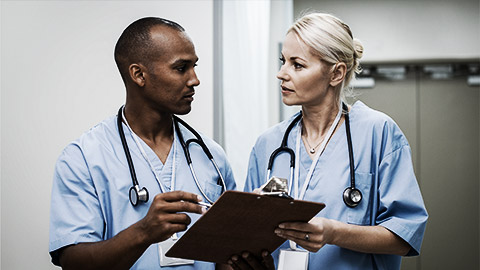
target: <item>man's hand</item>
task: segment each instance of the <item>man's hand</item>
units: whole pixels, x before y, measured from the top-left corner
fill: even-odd
[[[262,258],[258,258],[247,252],[243,252],[241,256],[237,255],[233,255],[232,258],[228,262],[232,269],[237,270],[274,270],[275,268],[273,259],[271,255],[268,251],[262,251]]]
[[[148,243],[151,244],[163,241],[167,239],[176,232],[185,231],[191,222],[190,217],[184,212],[202,214],[205,210],[205,208],[195,203],[202,201],[201,197],[195,194],[182,191],[172,191],[174,192],[162,193],[155,196],[146,216],[141,220],[137,224],[146,238]]]

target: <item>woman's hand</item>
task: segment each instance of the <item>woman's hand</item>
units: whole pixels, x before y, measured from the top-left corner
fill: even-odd
[[[286,222],[279,225],[275,232],[278,236],[295,242],[302,247],[311,252],[316,252],[327,244],[336,245],[340,247],[363,253],[392,254],[403,256],[407,254],[411,248],[409,244],[386,228],[379,225],[373,226],[364,226],[348,224],[339,221],[317,217],[311,220],[307,223],[303,222]]]
[[[316,252],[320,249],[327,244],[331,244],[334,236],[334,231],[335,221],[333,220],[317,217],[307,223],[303,222],[287,222],[279,224],[279,227],[274,231],[278,236],[295,242],[302,247],[307,250],[311,252]]]
[[[262,251],[262,258],[258,258],[254,256],[248,252],[243,252],[241,256],[237,255],[233,255],[228,262],[232,269],[237,270],[274,270],[275,268],[273,259],[271,255],[268,251]]]

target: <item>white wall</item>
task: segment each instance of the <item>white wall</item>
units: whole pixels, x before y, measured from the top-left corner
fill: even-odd
[[[353,34],[363,42],[365,49],[363,62],[373,62],[410,61],[440,59],[465,59],[480,58],[480,13],[478,0],[399,0],[395,1],[373,0],[352,1],[348,0],[295,0],[294,5],[296,17],[303,10],[310,9],[334,14],[342,19],[351,27]]]
[[[125,98],[125,91],[113,59],[113,51],[116,40],[127,25],[140,17],[149,16],[163,17],[176,21],[185,27],[195,44],[199,60],[197,70],[201,84],[197,89],[192,112],[185,119],[200,131],[211,137],[213,133],[213,0],[201,1],[2,1],[1,6],[1,220],[1,269],[54,269],[48,254],[48,233],[51,184],[54,164],[63,147],[82,133],[105,118],[115,114]]]

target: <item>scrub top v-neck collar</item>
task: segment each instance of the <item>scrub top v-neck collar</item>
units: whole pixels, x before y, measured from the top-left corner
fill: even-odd
[[[165,192],[174,191],[175,189],[175,182],[176,174],[176,168],[178,168],[179,160],[178,149],[179,145],[177,145],[178,139],[176,132],[172,124],[174,135],[173,141],[168,155],[164,165],[160,159],[150,146],[137,135],[133,131],[128,124],[123,114],[122,114],[124,122],[123,124],[126,126],[137,148],[142,156],[144,161],[148,163],[148,165],[151,169],[162,193]]]

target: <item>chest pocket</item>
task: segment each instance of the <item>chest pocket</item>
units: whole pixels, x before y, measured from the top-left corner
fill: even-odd
[[[369,173],[355,173],[355,187],[361,191],[362,195],[362,200],[359,205],[353,208],[347,207],[347,214],[348,212],[347,221],[349,224],[364,225],[371,225],[371,217],[372,205],[373,201],[371,197],[374,193],[372,192],[374,175]]]
[[[216,181],[216,179],[211,179],[211,180],[204,183],[204,191],[208,198],[214,202],[219,198],[222,192],[222,186],[217,184]],[[206,199],[204,200],[207,202],[208,202]]]

